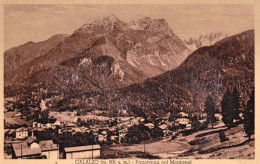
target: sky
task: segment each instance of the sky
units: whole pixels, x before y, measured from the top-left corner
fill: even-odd
[[[190,37],[196,37],[202,34],[217,32],[222,32],[231,35],[239,33],[254,28],[254,5],[242,4],[238,5],[228,4],[186,5],[177,4],[169,5],[104,5],[74,5],[70,4],[66,5],[45,5],[21,4],[19,5],[9,4],[4,6],[4,48],[5,50],[25,43],[29,41],[37,42],[45,40],[56,34],[70,34],[84,24],[89,23],[113,14],[123,22],[128,22],[146,17],[150,17],[156,19],[165,19],[175,34],[179,36],[182,39],[187,39]]]

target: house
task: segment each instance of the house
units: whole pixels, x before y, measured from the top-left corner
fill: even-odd
[[[187,114],[183,112],[179,112],[178,115],[181,119],[182,118],[188,117],[188,114]]]
[[[75,118],[73,118],[72,123],[78,123],[79,117],[75,117]],[[74,117],[74,116],[73,116]]]
[[[166,130],[167,129],[167,125],[165,124],[161,124],[163,125],[161,125],[157,127],[163,130]]]
[[[64,148],[65,158],[68,159],[87,159],[96,158],[100,157],[100,149],[101,149],[100,145],[86,145],[88,146],[84,146],[70,147]]]
[[[186,130],[191,130],[192,128],[191,124],[187,124],[186,126]]]
[[[215,117],[217,121],[222,121],[222,115],[219,113],[215,113]]]
[[[189,124],[190,120],[186,118],[179,118],[181,119],[177,119],[176,121],[181,129],[185,129],[187,124]]]
[[[19,112],[17,113],[13,116],[18,117],[23,116],[21,115],[23,114]]]
[[[71,122],[67,122],[65,125],[65,127],[76,127],[78,125],[75,123]]]
[[[54,126],[61,126],[61,122],[57,120],[51,125]]]
[[[37,128],[37,124],[39,124],[37,122],[33,122],[32,125],[33,128]]]
[[[59,148],[58,144],[54,144],[52,140],[43,140],[45,141],[40,141],[39,144],[42,154],[43,155],[45,155],[47,159],[59,159]]]
[[[40,128],[41,128],[41,123],[37,123],[37,127]]]
[[[41,124],[41,128],[47,128],[46,124]]]
[[[165,124],[163,124],[157,127],[160,128],[162,131],[164,135],[164,137],[168,135],[169,135],[170,131],[168,130],[168,126]]]
[[[149,128],[149,129],[153,129],[154,128],[154,124],[152,123],[147,123],[143,125]]]
[[[200,120],[198,121],[202,124],[208,121],[206,120],[208,119],[202,119],[204,120]]]
[[[30,148],[38,148],[36,147],[40,148],[39,144],[35,142],[33,142],[30,144]]]
[[[99,134],[97,137],[98,141],[101,142],[106,142],[107,140],[107,135],[105,135]]]
[[[41,158],[41,149],[38,147],[32,148],[27,146],[29,145],[25,142],[21,143],[13,143],[12,146],[12,157],[13,159],[17,159],[28,158],[28,159]]]
[[[132,125],[139,125],[140,121],[139,123],[140,120],[133,118],[130,120]]]
[[[114,135],[112,136],[110,136],[110,140],[113,142],[119,141],[118,140],[118,136]]]
[[[163,133],[164,137],[171,135],[172,135],[172,131],[170,130],[166,130],[168,129],[164,130],[163,129]]]
[[[121,143],[122,139],[125,138],[126,134],[127,134],[127,130],[125,129],[123,129],[119,131],[119,137],[118,135],[119,141],[117,142]]]
[[[16,138],[19,139],[23,139],[28,137],[28,129],[23,127],[22,127],[16,130]]]
[[[142,118],[141,117],[140,122],[144,122],[145,120],[146,119]]]
[[[52,124],[51,123],[47,123],[46,126],[48,129],[51,128],[52,128]]]
[[[32,136],[30,136],[24,141],[27,142],[28,144],[32,144],[36,139],[36,136],[35,138],[32,134]],[[33,135],[33,132],[32,133]]]

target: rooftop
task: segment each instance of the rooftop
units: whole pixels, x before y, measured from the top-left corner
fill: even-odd
[[[26,142],[22,142],[24,143],[13,143],[12,146],[16,157],[27,156],[35,155],[40,154],[41,154],[41,149],[39,148],[29,148]]]
[[[64,148],[64,149],[66,153],[71,152],[87,151],[91,151],[92,149],[95,150],[101,149],[100,145],[86,145],[88,146],[84,146],[70,147]]]
[[[28,128],[22,127],[16,130],[18,132],[28,131]]]
[[[57,144],[54,144],[52,140],[43,140],[45,141],[40,141],[39,144],[42,151],[54,150],[58,150],[59,148]]]
[[[41,154],[41,149],[39,148],[26,148],[21,150],[14,149],[14,150],[16,157],[27,156],[29,156]]]
[[[14,150],[20,150],[21,148],[24,149],[28,148],[28,146],[27,142],[24,142],[20,143],[13,143],[12,146]]]

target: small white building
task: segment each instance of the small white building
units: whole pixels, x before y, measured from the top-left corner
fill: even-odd
[[[18,129],[16,129],[16,138],[19,139],[23,139],[28,137],[28,129],[23,127],[22,127]]]
[[[70,147],[64,148],[65,156],[66,159],[84,159],[99,158],[100,156],[100,149],[101,149],[100,145],[86,145],[88,146],[84,146]]]

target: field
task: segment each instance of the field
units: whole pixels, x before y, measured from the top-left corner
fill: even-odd
[[[32,123],[32,121],[27,121],[23,119],[22,119],[19,117],[15,117],[15,114],[17,113],[13,112],[8,112],[4,113],[4,118],[6,122],[6,124],[17,125],[27,124],[29,127]]]
[[[239,126],[229,129],[221,125],[216,126],[212,129],[203,130],[186,136],[180,135],[176,139],[167,138],[163,138],[159,141],[145,144],[135,144],[130,146],[126,146],[120,145],[112,147],[112,149],[121,151],[120,152],[124,152],[127,154],[132,154],[130,157],[134,158],[138,157],[133,155],[134,153],[132,152],[144,152],[144,146],[145,148],[145,153],[148,153],[149,155],[156,156],[160,158],[168,158],[199,159],[236,159],[238,158],[243,159],[254,159],[255,155],[254,150],[254,135],[252,140],[248,141],[248,139],[243,131],[243,124],[239,125]],[[219,131],[221,131],[223,130],[228,140],[221,143],[219,136]]]
[[[78,116],[77,117],[75,113],[71,112],[71,114],[68,113],[70,112],[50,112],[49,115],[49,117],[53,117],[62,122],[71,122],[76,118],[78,117],[79,118],[86,121],[87,120],[94,120],[105,121],[109,120],[109,117],[100,116],[94,115],[90,115]]]

